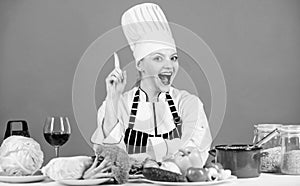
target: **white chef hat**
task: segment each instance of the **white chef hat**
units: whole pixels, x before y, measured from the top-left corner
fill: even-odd
[[[126,11],[122,16],[122,20],[121,20],[123,31],[126,37],[134,56],[136,62],[140,61],[143,58],[153,52],[162,49],[173,49],[176,51],[175,41],[174,41],[169,25],[165,16],[163,12],[159,6],[155,4],[151,3],[144,3],[135,6]]]

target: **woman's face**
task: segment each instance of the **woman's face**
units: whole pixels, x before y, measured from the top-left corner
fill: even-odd
[[[162,49],[154,52],[145,57],[140,63],[140,69],[142,73],[142,80],[146,80],[148,82],[153,86],[159,90],[165,92],[169,91],[171,85],[177,73],[179,65],[178,63],[178,59],[177,52],[173,49]]]

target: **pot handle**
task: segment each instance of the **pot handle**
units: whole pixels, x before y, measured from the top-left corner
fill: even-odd
[[[211,155],[211,156],[216,157],[216,149],[212,149],[207,152]]]
[[[253,159],[259,159],[259,158],[268,156],[270,154],[267,152],[260,152],[258,153],[257,153],[253,155]]]

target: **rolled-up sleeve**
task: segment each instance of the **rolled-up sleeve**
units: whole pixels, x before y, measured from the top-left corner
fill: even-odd
[[[119,144],[123,146],[122,140],[124,135],[124,130],[125,132],[123,121],[122,123],[122,118],[118,118],[118,121],[114,126],[107,136],[105,136],[103,129],[104,126],[103,125],[105,114],[106,101],[105,100],[98,110],[97,117],[97,128],[93,134],[91,138],[91,142],[95,144]]]

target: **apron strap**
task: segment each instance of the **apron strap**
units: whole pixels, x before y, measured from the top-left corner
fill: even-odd
[[[181,138],[182,134],[182,121],[179,115],[178,114],[176,107],[172,98],[170,94],[168,93],[170,92],[166,92],[166,99],[168,103],[171,113],[173,117],[174,123],[176,126],[177,127],[173,130],[174,134],[173,133],[174,137],[175,138]]]
[[[133,100],[132,107],[130,112],[129,123],[129,128],[131,128],[131,130],[134,126],[134,122],[135,124],[136,117],[138,106],[140,91],[139,89],[138,89],[135,94]]]

